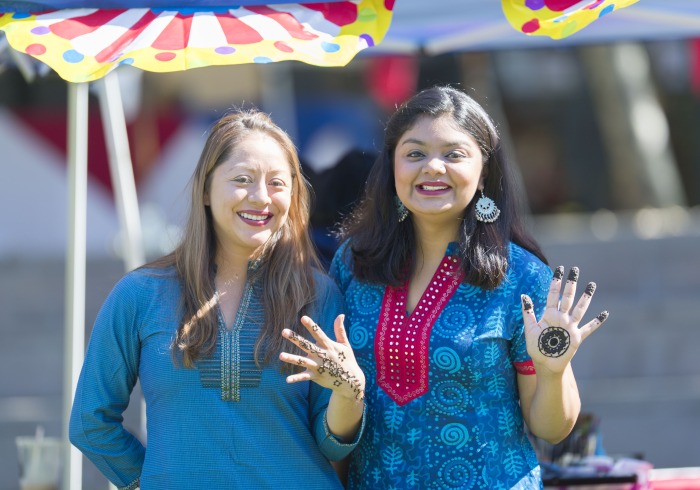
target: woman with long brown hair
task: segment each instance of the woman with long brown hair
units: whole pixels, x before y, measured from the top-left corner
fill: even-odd
[[[364,376],[355,361],[342,325],[342,299],[336,286],[321,272],[307,229],[309,218],[309,191],[301,172],[295,147],[287,135],[262,112],[244,111],[222,117],[212,128],[192,178],[190,212],[182,241],[174,252],[126,275],[109,295],[96,320],[77,390],[70,421],[70,439],[119,488],[165,489],[260,488],[340,488],[340,483],[329,461],[341,459],[353,449],[362,431]],[[148,441],[146,447],[122,426],[122,415],[138,378],[146,400]],[[282,352],[286,338],[308,348],[299,334],[298,318],[317,344],[325,367],[310,377],[302,350]],[[334,332],[324,331],[310,317],[325,327],[334,326]]]

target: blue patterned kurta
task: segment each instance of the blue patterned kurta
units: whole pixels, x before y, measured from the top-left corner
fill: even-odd
[[[538,461],[525,433],[513,363],[528,361],[522,319],[520,295],[526,293],[533,299],[537,316],[543,311],[552,274],[550,269],[536,257],[515,244],[511,244],[507,279],[496,289],[490,292],[463,282],[446,305],[430,334],[428,392],[400,407],[376,382],[375,335],[386,287],[356,280],[352,275],[350,250],[346,242],[337,252],[330,270],[346,299],[346,324],[356,357],[367,378],[366,395],[367,417],[364,435],[358,447],[352,454],[349,481],[350,489],[536,489],[542,486]],[[452,255],[456,249],[456,243],[451,243],[445,255]]]
[[[328,460],[344,458],[357,443],[343,444],[329,433],[325,417],[330,391],[312,382],[287,384],[279,360],[260,370],[253,361],[253,346],[263,320],[263,310],[257,285],[247,281],[234,326],[220,333],[215,354],[190,369],[174,365],[170,347],[180,322],[180,285],[172,270],[137,270],[126,275],[115,287],[103,305],[95,322],[73,405],[70,424],[70,440],[113,482],[120,487],[135,486],[139,478],[142,490],[165,489],[173,490],[260,489],[300,488],[323,490],[343,488]],[[316,274],[318,298],[309,312],[331,337],[334,318],[342,311],[342,299],[335,284],[325,275]],[[130,393],[139,378],[147,408],[147,448],[122,425],[121,414],[128,405]]]

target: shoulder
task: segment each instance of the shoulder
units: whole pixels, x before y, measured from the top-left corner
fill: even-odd
[[[347,267],[351,267],[353,259],[352,254],[352,242],[350,238],[341,243],[336,252],[334,256],[334,261],[339,261]]]
[[[332,325],[333,319],[344,310],[344,304],[342,296],[338,287],[334,281],[324,272],[320,270],[314,270],[315,293],[314,302],[311,304],[310,315],[317,323],[324,325]]]
[[[111,292],[110,296],[116,299],[125,299],[139,303],[150,298],[162,298],[170,293],[179,293],[179,282],[174,267],[162,268],[154,268],[142,267],[129,272],[122,277],[116,284]]]
[[[353,271],[352,242],[349,240],[345,240],[338,248],[335,254],[329,269],[329,274],[338,284],[342,290],[344,290],[353,277]]]
[[[314,279],[317,296],[330,292],[331,294],[339,290],[338,289],[337,286],[330,276],[322,270],[314,269]]]
[[[513,268],[529,267],[532,268],[541,268],[550,269],[541,259],[531,252],[517,244],[509,241],[508,252],[508,258],[509,266]]]
[[[548,265],[544,263],[541,259],[526,249],[512,242],[509,245],[508,276],[511,281],[528,284],[536,289],[547,289],[552,278],[552,271]]]

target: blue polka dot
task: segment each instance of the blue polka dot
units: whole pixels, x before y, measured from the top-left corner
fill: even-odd
[[[69,50],[65,52],[64,52],[63,56],[64,60],[70,63],[78,63],[80,62],[84,59],[84,55],[74,50]]]
[[[327,52],[330,53],[336,52],[340,50],[340,46],[338,44],[326,42],[322,42],[321,45],[322,49]]]
[[[264,64],[269,63],[271,63],[273,60],[271,58],[262,56],[258,56],[253,59],[254,63]]]
[[[122,65],[131,65],[134,63],[134,59],[130,57],[122,60],[121,60],[119,64]]]
[[[31,17],[31,14],[27,13],[14,13],[12,17],[14,18],[12,19],[23,19]]]
[[[615,7],[614,5],[608,5],[608,6],[601,10],[601,11],[599,14],[599,18],[604,16],[613,11]]]

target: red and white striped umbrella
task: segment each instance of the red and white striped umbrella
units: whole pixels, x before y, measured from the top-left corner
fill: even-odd
[[[296,60],[320,66],[341,66],[346,64],[361,50],[379,43],[389,27],[393,6],[393,0],[357,0],[316,3],[256,5],[221,8],[141,8],[109,9],[89,8],[65,9],[32,13],[0,13],[0,24],[13,48],[31,55],[52,67],[63,78],[72,82],[83,82],[98,79],[121,64],[129,64],[149,71],[168,72],[212,65],[251,63],[265,63],[287,60]]]

